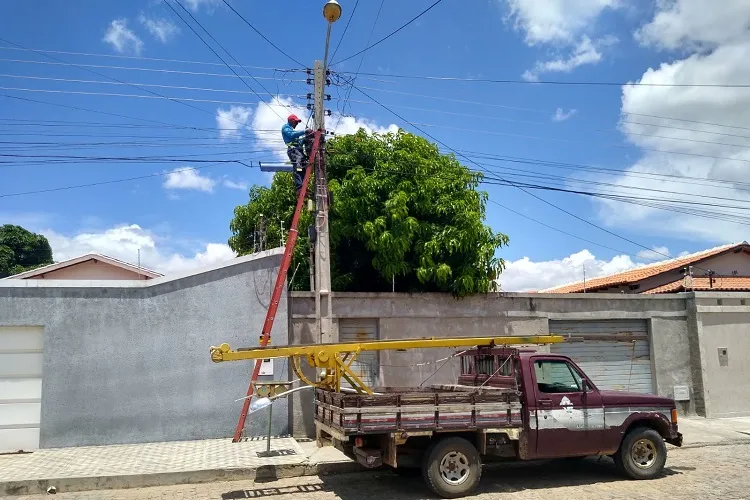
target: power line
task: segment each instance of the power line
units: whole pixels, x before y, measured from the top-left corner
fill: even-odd
[[[337,52],[346,34],[359,4],[359,0],[356,0],[354,7],[348,19],[347,23],[336,47],[328,62],[325,63],[330,66],[330,62],[334,59]]]
[[[135,88],[180,104],[210,115],[214,116],[214,113],[185,102],[182,102],[177,99],[166,97],[154,91],[129,83],[123,82],[115,78],[81,66],[76,64],[72,64],[73,66],[83,70],[111,80],[117,81],[128,85]],[[20,45],[2,38],[0,38],[2,42],[19,47],[26,48]],[[58,61],[65,62],[56,57],[42,53],[43,56]],[[242,123],[227,117],[228,119],[244,126]]]
[[[579,216],[540,197],[517,185],[517,188],[542,202],[579,220],[600,230],[625,241],[637,246],[656,253],[660,253],[668,258],[673,258],[667,254],[655,251],[651,248],[600,226]],[[387,111],[409,124],[444,147],[465,158],[472,163],[483,168],[476,162],[458,152],[433,136],[427,132],[414,125],[394,111],[382,104],[374,98],[356,86],[352,86],[357,90],[364,95],[377,103]]]
[[[145,61],[170,62],[175,63],[201,65],[214,66],[224,66],[224,64],[212,62],[172,59],[158,58],[139,56],[131,56],[116,54],[92,53],[62,51],[0,46],[0,50],[8,50],[47,53],[70,55],[89,56]],[[280,68],[261,66],[257,66],[243,65],[247,68],[285,72],[304,72],[306,68]]]
[[[427,8],[395,30],[371,45],[366,46],[366,47],[358,52],[347,57],[332,64],[333,65],[339,64],[353,58],[362,53],[368,51],[399,32],[411,24],[436,6],[442,2],[442,0],[437,0],[431,5]],[[226,4],[226,0],[222,0],[225,2]]]
[[[365,46],[368,46],[373,35],[379,19],[381,14],[382,9],[384,5],[385,0],[381,0],[381,2],[375,18],[369,35]],[[346,106],[349,101],[351,93],[351,86],[348,87],[344,102],[335,127],[334,128],[335,131],[338,128],[344,113],[346,110]],[[362,57],[361,57],[354,77],[351,82],[352,86],[356,80],[364,60],[365,54],[363,53]]]
[[[276,45],[251,24],[250,22],[225,0],[222,0],[224,4],[228,7],[238,16],[253,30],[278,51],[294,62],[301,67],[306,68],[306,66],[294,58]]]
[[[239,79],[239,75],[236,72],[200,35],[171,5],[167,0],[163,0],[169,7],[191,30]],[[211,34],[181,3],[179,0],[173,0],[181,7],[202,30],[231,58],[237,63],[238,62]],[[284,120],[279,113],[269,105],[265,101],[244,79],[240,79],[249,89],[281,119]],[[259,80],[251,76],[255,82],[262,87],[269,94],[271,93],[261,84]],[[245,68],[245,72],[249,74],[249,73]]]
[[[393,78],[425,80],[446,81],[490,83],[501,84],[559,85],[586,86],[633,86],[656,87],[684,87],[689,88],[694,87],[717,88],[750,88],[750,84],[693,84],[629,82],[575,81],[567,81],[547,80],[533,81],[514,79],[471,78],[465,77],[438,76],[420,75],[406,75],[387,73],[362,73],[363,75]]]
[[[95,64],[72,63],[63,61],[42,61],[15,59],[0,58],[1,62],[13,62],[17,63],[73,67],[123,70],[132,71],[187,75],[194,76],[203,76],[246,79],[247,77],[223,73],[216,73],[189,71],[167,69],[161,68],[146,68],[130,66],[99,65]],[[254,78],[266,80],[278,80],[277,77],[254,76]],[[306,80],[298,79],[287,81],[291,82],[306,82]],[[46,54],[41,54],[49,57]]]

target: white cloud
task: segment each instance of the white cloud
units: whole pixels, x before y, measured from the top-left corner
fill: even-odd
[[[590,28],[593,23],[605,10],[619,8],[620,0],[505,0],[509,10],[508,18],[514,22],[515,27],[525,33],[525,40],[528,45],[536,45],[541,43],[560,42],[574,43],[580,33]]]
[[[180,32],[180,28],[168,19],[164,18],[151,18],[141,14],[139,18],[140,23],[144,25],[153,36],[163,43],[166,43]]]
[[[645,45],[652,45],[665,49],[673,50],[685,48],[695,50],[714,47],[741,39],[746,39],[750,28],[750,3],[746,0],[728,0],[722,1],[719,8],[714,4],[705,0],[657,0],[657,8],[653,19],[635,32],[635,38]]]
[[[292,113],[298,116],[303,121],[298,126],[297,130],[303,129],[310,115],[307,109],[290,98],[276,96],[268,103],[259,103],[254,111],[244,107],[240,122],[247,123],[247,118],[253,116],[249,127],[260,149],[270,149],[280,162],[288,161],[285,145],[281,136],[281,129],[287,118]],[[390,131],[394,132],[399,129],[394,123],[385,127],[367,119],[344,116],[334,112],[332,116],[326,117],[326,123],[328,130],[332,130],[336,135],[344,135],[354,133],[360,128],[364,128],[368,133],[376,132],[381,133]],[[222,126],[217,113],[217,123],[222,128],[227,127],[226,123]],[[236,134],[240,126],[235,130],[229,131]],[[308,124],[312,128],[312,118]]]
[[[216,7],[223,4],[222,0],[185,0],[184,3],[191,11],[197,12],[201,7],[205,7],[208,13],[213,13]]]
[[[560,122],[565,121],[571,118],[577,113],[577,109],[571,109],[565,112],[564,109],[558,107],[556,110],[555,115],[552,117],[553,121]]]
[[[535,65],[534,69],[525,71],[522,76],[528,81],[538,81],[540,74],[551,72],[563,72],[568,73],[581,66],[586,65],[598,64],[602,60],[603,56],[600,50],[603,47],[611,45],[617,42],[617,38],[610,36],[593,41],[588,36],[583,35],[577,44],[567,55],[550,60],[544,61],[538,61]]]
[[[248,123],[252,113],[251,107],[237,106],[233,105],[228,109],[217,108],[216,120],[220,137],[225,139],[230,138],[238,138],[244,130],[248,128]]]
[[[207,192],[213,192],[216,181],[206,176],[202,176],[199,172],[194,169],[183,167],[174,170],[167,175],[163,185],[167,189],[178,190],[176,189],[189,190],[195,190]]]
[[[248,190],[249,186],[248,182],[244,181],[240,181],[236,182],[226,178],[223,182],[224,186],[231,189],[243,190],[244,191]]]
[[[747,89],[726,87],[689,87],[626,85],[622,87],[621,130],[630,142],[644,148],[642,157],[617,178],[606,177],[619,186],[608,191],[636,196],[750,207],[750,193],[746,184],[750,158],[750,142],[738,127],[746,127],[750,120],[750,94]],[[744,84],[750,81],[750,31],[746,28],[750,15],[750,3],[732,0],[715,9],[706,4],[704,9],[694,2],[660,2],[653,20],[637,33],[643,38],[648,32],[651,41],[669,47],[698,51],[684,57],[646,70],[638,82],[654,84],[712,84],[721,85]],[[711,218],[660,210],[654,207],[622,204],[614,201],[600,201],[600,215],[609,225],[632,228],[636,224],[641,230],[699,241],[719,244],[747,238],[747,208],[712,207],[693,205],[671,208],[685,213],[686,208],[704,210]],[[727,21],[720,29],[726,31],[719,37],[714,25],[705,25],[696,21],[703,15],[721,24],[722,14],[717,13],[725,8],[744,20],[745,24]],[[705,43],[716,46],[709,52],[704,52],[700,45]],[[659,178],[645,173],[673,176]],[[741,217],[740,221],[725,220],[729,217]],[[706,196],[728,198],[724,200],[711,199]],[[693,178],[680,180],[679,175]]]
[[[111,22],[103,38],[104,41],[112,45],[115,50],[120,53],[130,52],[139,55],[143,47],[143,42],[133,31],[128,28],[126,19],[118,19]]]
[[[585,249],[562,259],[536,262],[526,257],[508,263],[499,280],[501,290],[509,292],[535,291],[578,281],[582,281],[584,277],[584,268],[587,279],[620,272],[636,267],[638,263],[634,262],[629,255],[618,255],[609,260],[598,260],[589,250]]]
[[[56,261],[67,260],[91,252],[98,252],[133,264],[137,263],[139,249],[142,266],[162,273],[166,273],[200,267],[230,260],[236,256],[227,245],[219,243],[207,243],[193,251],[191,255],[184,255],[169,248],[167,237],[160,237],[136,224],[126,224],[95,232],[84,232],[68,236],[49,230],[41,231],[49,241]]]
[[[668,248],[665,246],[657,246],[650,250],[642,250],[638,252],[636,256],[641,260],[652,261],[658,261],[667,259],[672,258]]]

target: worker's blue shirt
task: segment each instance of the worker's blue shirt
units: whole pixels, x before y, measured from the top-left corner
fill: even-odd
[[[295,131],[289,123],[286,123],[282,128],[282,136],[285,143],[287,144],[291,142],[299,142],[295,140],[300,137],[305,135],[305,130]]]

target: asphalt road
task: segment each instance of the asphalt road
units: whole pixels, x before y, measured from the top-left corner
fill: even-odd
[[[750,498],[750,444],[678,449],[670,449],[666,467],[662,477],[649,481],[633,481],[619,477],[610,459],[565,460],[495,466],[485,469],[475,500],[505,499],[514,500],[548,499],[563,500],[599,500],[604,499],[625,500],[666,498],[670,500],[703,498],[744,499]],[[281,480],[267,483],[231,482],[121,490],[108,490],[74,493],[59,493],[53,497],[62,500],[137,500],[156,499],[165,500],[230,500],[248,498],[270,498],[274,500],[356,500],[365,499],[416,500],[436,498],[426,488],[420,477],[403,477],[390,472],[378,471],[374,472],[324,477],[307,477]],[[13,498],[26,500],[48,498],[48,494]]]

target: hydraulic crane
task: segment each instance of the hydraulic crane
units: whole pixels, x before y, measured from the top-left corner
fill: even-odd
[[[359,354],[366,351],[402,350],[424,348],[492,347],[500,345],[548,344],[563,342],[564,337],[556,335],[541,335],[535,336],[464,337],[446,338],[428,338],[397,340],[387,340],[364,342],[262,347],[254,348],[240,348],[234,351],[227,343],[210,347],[211,361],[218,362],[256,359],[256,365],[263,359],[287,357],[296,374],[302,382],[308,385],[340,393],[342,379],[346,380],[356,392],[372,395],[374,391],[361,380],[351,368]],[[303,374],[302,360],[306,361],[310,366],[320,370],[318,380],[311,380]],[[245,401],[249,404],[249,397]]]

